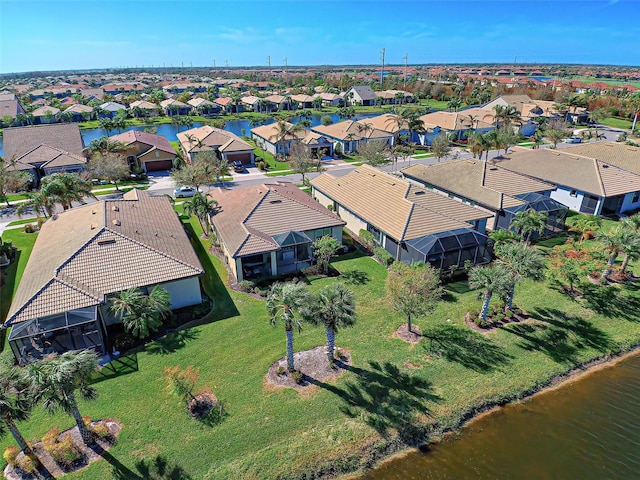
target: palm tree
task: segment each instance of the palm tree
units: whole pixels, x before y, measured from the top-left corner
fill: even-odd
[[[73,417],[79,430],[83,440],[87,444],[93,442],[93,438],[84,422],[78,408],[75,391],[79,390],[82,397],[87,400],[92,400],[96,398],[98,392],[88,384],[91,377],[98,369],[98,355],[92,350],[66,352],[60,355],[50,355],[42,361],[29,364],[27,371],[27,377],[30,381],[35,401],[43,401],[44,409],[50,413],[61,410]]]
[[[535,233],[541,234],[545,231],[548,215],[548,213],[543,211],[537,211],[531,208],[517,213],[512,219],[511,222],[511,226],[517,230],[519,234],[525,237],[526,244],[529,245],[532,234]]]
[[[272,325],[282,322],[285,328],[287,343],[287,365],[289,373],[295,371],[293,343],[294,329],[302,330],[302,318],[299,314],[303,308],[307,306],[309,301],[308,294],[304,286],[299,283],[276,283],[272,287],[266,301],[267,310],[270,317],[270,321]]]
[[[545,277],[545,265],[543,256],[536,250],[522,243],[507,243],[496,248],[496,253],[498,257],[498,262],[506,267],[510,274],[510,284],[506,294],[506,308],[512,311],[516,283],[521,280],[527,278],[535,280],[543,280]]]
[[[122,322],[126,330],[139,338],[145,338],[149,336],[151,332],[157,331],[162,325],[164,317],[170,312],[170,294],[163,288],[156,285],[147,296],[139,288],[132,288],[122,291],[115,297],[111,299],[111,304],[110,308],[111,312],[118,316]]]
[[[629,264],[630,260],[637,260],[640,256],[640,235],[636,232],[630,236],[629,243],[626,244],[624,252],[625,254],[623,261],[621,265],[621,271],[624,275]]]
[[[210,224],[209,223],[209,216],[215,209],[218,204],[218,202],[214,200],[210,200],[204,195],[198,192],[192,197],[183,203],[183,211],[190,216],[194,213],[203,227],[205,235],[209,235]]]
[[[41,191],[42,195],[46,197],[53,203],[59,203],[66,210],[72,207],[72,202],[77,202],[84,203],[84,197],[90,197],[95,198],[95,196],[91,191],[91,184],[87,181],[81,179],[79,175],[73,173],[59,172],[44,177],[42,181]]]
[[[26,455],[32,455],[33,451],[16,426],[16,422],[28,420],[31,412],[32,404],[28,389],[28,384],[22,372],[14,367],[0,367],[0,416],[3,420],[0,423],[0,438],[3,438],[9,430],[19,447]]]
[[[327,356],[330,364],[333,365],[334,360],[335,342],[335,336],[339,328],[352,326],[355,322],[356,317],[355,312],[355,298],[352,291],[340,283],[335,283],[326,286],[319,291],[318,294],[313,296],[308,307],[304,308],[302,314],[305,319],[315,324],[324,324],[327,342]]]
[[[520,115],[518,111],[515,106],[509,105],[505,106],[499,105],[494,106],[495,112],[494,117],[499,124],[504,126],[509,127],[512,123],[520,121]]]
[[[576,222],[567,229],[571,232],[576,232],[579,236],[579,243],[581,244],[587,237],[587,232],[592,232],[598,230],[602,225],[602,218],[598,216],[594,215],[583,215],[575,221]]]
[[[31,206],[34,211],[39,217],[41,213],[45,218],[52,215],[54,211],[54,202],[45,195],[41,190],[37,192],[28,192],[27,195],[28,199],[26,201],[19,204],[16,209],[16,213],[20,216],[26,212]]]
[[[522,237],[515,232],[508,230],[503,229],[499,229],[491,232],[489,236],[494,242],[494,248],[496,249],[505,244],[510,243],[515,243],[521,241]]]
[[[627,228],[631,230],[636,232],[640,232],[640,213],[637,213],[633,215],[622,219],[622,224]],[[597,217],[595,218],[599,218],[601,217]]]
[[[504,265],[497,263],[489,266],[477,266],[472,268],[469,272],[469,286],[473,289],[482,289],[483,303],[479,318],[486,322],[489,305],[493,294],[503,295],[509,289],[510,277],[509,272]]]

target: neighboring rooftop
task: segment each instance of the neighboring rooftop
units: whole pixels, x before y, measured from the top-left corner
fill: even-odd
[[[175,151],[169,142],[166,137],[141,131],[133,130],[129,130],[129,131],[116,135],[110,137],[111,140],[122,142],[126,145],[129,145],[133,143],[138,142],[157,148],[159,150],[174,154],[175,154]]]
[[[84,144],[81,136],[79,127],[77,123],[61,123],[59,124],[53,124],[8,128],[4,128],[4,140],[5,160],[10,160],[18,157],[26,153],[43,144],[75,154],[81,155],[84,148]]]
[[[579,144],[563,149],[564,152],[596,159],[630,172],[640,175],[640,148],[627,145],[622,142],[595,142],[593,143],[587,143]]]

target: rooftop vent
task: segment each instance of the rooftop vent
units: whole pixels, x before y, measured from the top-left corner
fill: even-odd
[[[416,195],[423,195],[427,192],[423,191],[417,191],[413,193]]]
[[[495,167],[490,167],[489,170],[493,171],[497,171],[498,169],[498,168],[494,166]]]
[[[116,226],[120,226],[121,224],[120,220],[116,219],[113,219],[112,221],[112,225]]]
[[[115,244],[116,242],[116,240],[112,238],[113,239],[107,239],[98,241],[98,245],[104,245]]]
[[[277,204],[282,203],[282,200],[271,200],[270,203],[273,204]]]
[[[119,207],[117,205],[113,205],[111,209],[113,211],[119,211]]]
[[[93,230],[97,228],[97,224],[93,223],[92,225],[91,223],[90,229]]]
[[[601,168],[609,168],[609,165],[605,164],[601,166],[603,167]]]
[[[97,213],[96,210],[92,210],[92,214],[95,215]]]

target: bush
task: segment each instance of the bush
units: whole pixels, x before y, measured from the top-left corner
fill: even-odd
[[[284,375],[286,372],[286,368],[284,366],[280,366],[275,370],[276,375]]]
[[[57,426],[55,426],[48,431],[48,432],[43,435],[41,442],[44,449],[48,451],[48,448],[58,442],[58,438],[60,434],[60,428]]]
[[[291,372],[291,376],[294,381],[298,384],[300,384],[303,382],[304,376],[301,372],[297,371],[293,371],[295,372]]]
[[[101,424],[92,425],[91,430],[98,438],[102,439],[106,439],[110,437],[111,433],[107,425]]]
[[[237,285],[239,289],[243,292],[248,293],[254,290],[255,286],[254,282],[247,280],[241,280]]]
[[[82,458],[82,453],[77,445],[73,440],[70,434],[66,434],[60,441],[50,446],[46,449],[55,461],[63,467],[63,468],[68,469],[72,467],[74,463]]]
[[[113,335],[113,343],[116,349],[121,352],[125,352],[135,347],[136,343],[135,339],[131,335],[122,332],[118,332]]]
[[[386,266],[388,266],[392,264],[394,260],[392,255],[383,248],[381,247],[377,247],[373,249],[374,253],[374,257],[381,263]]]
[[[16,462],[16,466],[23,471],[29,474],[35,473],[39,464],[38,460],[33,456],[22,455]]]
[[[5,449],[5,450],[3,454],[3,457],[7,464],[12,465],[12,466],[16,464],[16,460],[18,455],[21,451],[15,446],[10,446]]]
[[[27,233],[33,233],[36,231],[36,227],[32,224],[26,224],[24,228],[24,232]]]
[[[266,165],[264,161],[261,161],[257,163],[257,168],[258,166],[259,170],[264,171],[266,170]]]
[[[490,325],[490,323],[482,318],[478,316],[476,316],[474,320],[474,322],[478,327],[483,328],[488,328]]]
[[[361,229],[358,234],[359,237],[362,243],[367,249],[371,251],[375,246],[374,239],[374,235],[370,232],[365,229]]]

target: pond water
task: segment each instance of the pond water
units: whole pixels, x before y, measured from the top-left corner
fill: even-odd
[[[588,480],[640,478],[640,355],[635,355],[610,368],[606,368],[581,379],[537,396],[523,403],[508,406],[471,424],[458,434],[447,437],[443,442],[428,447],[426,453],[412,453],[389,462],[364,476],[364,480],[487,479],[573,479]]]
[[[256,126],[274,123],[275,119],[270,119],[264,122],[255,123],[249,120],[243,119],[226,121],[224,129],[240,136],[244,133],[246,135],[250,135],[250,130]],[[157,128],[157,134],[165,137],[170,141],[177,141],[177,133],[193,128],[201,126],[201,122],[195,122],[192,127],[169,124],[155,125],[151,127]],[[102,136],[116,135],[118,132],[114,131],[108,132],[103,129],[98,128],[94,129],[80,130],[86,146],[93,140]],[[316,114],[305,117],[295,116],[289,122],[296,123],[305,118],[311,122],[311,126],[316,126],[322,124],[321,120],[323,116],[329,116],[335,124],[342,120],[337,114]],[[373,117],[379,115],[378,113],[368,113],[366,114],[358,114],[352,119],[356,120]],[[134,130],[142,131],[150,126],[131,126],[123,130],[123,132]],[[0,136],[0,156],[4,156],[4,149],[3,138]]]

